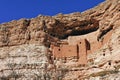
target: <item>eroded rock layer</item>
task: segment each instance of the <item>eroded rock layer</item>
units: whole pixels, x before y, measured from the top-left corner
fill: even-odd
[[[11,80],[15,79],[19,80],[23,79],[34,80],[85,80],[120,80],[120,25],[120,0],[107,0],[97,6],[96,7],[81,13],[78,12],[69,14],[60,14],[53,16],[45,16],[39,15],[38,17],[30,19],[26,19],[14,20],[10,22],[6,23],[0,24],[0,65],[1,63],[0,72],[0,80],[7,80],[11,79]],[[50,49],[49,49],[51,44],[61,47],[64,44],[64,45],[69,44],[70,46],[75,44],[77,39],[86,39],[89,43],[91,45],[85,47],[87,50],[87,56],[85,54],[85,58],[87,57],[87,63],[86,65],[82,65],[76,64],[77,62],[77,54],[74,56],[65,58],[71,55],[66,54],[66,56],[59,59],[59,58],[55,59],[51,53]],[[73,49],[61,48],[64,50],[68,50],[69,51]],[[64,51],[62,56],[63,56],[66,51]],[[68,43],[63,43],[67,41],[68,41]],[[74,51],[77,53],[77,49]],[[62,44],[61,46],[58,44]],[[79,49],[80,55],[81,53]],[[59,57],[57,54],[55,55]],[[81,58],[81,54],[79,57]],[[68,48],[70,48],[69,45]]]
[[[99,21],[91,18],[90,19],[82,20],[81,20],[80,16],[78,19],[78,17],[74,19],[74,17],[72,20],[72,17],[67,17],[66,20],[62,19],[58,19],[53,17],[45,16],[41,16],[37,17],[33,19],[27,20],[28,19],[23,19],[16,21],[12,21],[8,23],[1,24],[0,27],[0,46],[10,46],[23,44],[36,43],[34,42],[39,43],[47,42],[47,40],[51,40],[50,41],[53,39],[54,40],[56,38],[61,39],[65,38],[64,39],[71,35],[75,35],[86,34],[93,31],[97,30],[99,27]],[[63,16],[59,17],[59,18],[63,18],[61,17]]]

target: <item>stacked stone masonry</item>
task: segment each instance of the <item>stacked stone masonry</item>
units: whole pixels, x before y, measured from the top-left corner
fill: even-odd
[[[83,35],[84,36],[69,36],[67,40],[68,41],[62,41],[58,44],[60,45],[56,45],[52,44],[50,48],[52,48],[49,50],[52,50],[53,59],[66,59],[72,57],[70,58],[77,59],[78,64],[87,64],[87,54],[90,54],[98,50],[105,44],[109,41],[110,37],[111,37],[112,31],[108,32],[103,38],[101,41],[97,41],[97,36],[95,36],[95,39],[90,38],[93,36],[91,35],[96,35],[97,33],[97,31],[89,34],[87,34],[87,37]]]
[[[79,63],[82,64],[87,64],[87,49],[88,51],[87,44],[87,40],[85,39],[79,39],[81,40],[77,41],[77,44],[71,45],[69,43],[67,44],[61,44],[60,46],[56,46],[52,47],[53,58],[62,58],[73,57],[77,58]]]

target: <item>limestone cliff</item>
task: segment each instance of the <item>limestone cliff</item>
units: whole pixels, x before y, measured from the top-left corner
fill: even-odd
[[[10,80],[15,79],[19,80],[23,79],[34,80],[45,80],[43,79],[52,80],[72,80],[70,79],[77,80],[112,80],[114,79],[119,80],[120,78],[120,49],[119,51],[120,45],[120,0],[107,0],[92,9],[91,9],[81,13],[78,12],[69,14],[60,14],[53,16],[46,16],[40,15],[35,18],[30,19],[26,19],[14,20],[10,22],[6,23],[0,24],[0,62],[1,66],[0,71],[0,80]],[[75,36],[73,40],[79,38],[85,38],[89,41],[92,46],[90,51],[88,51],[87,60],[88,63],[85,66],[73,63],[77,61],[73,58],[69,58],[67,63],[65,63],[65,59],[61,59],[51,60],[51,54],[50,49],[49,49],[51,44],[58,45],[59,47],[59,42],[64,41],[66,41],[73,38],[68,38],[71,36]],[[103,44],[98,45],[99,42],[102,42]]]

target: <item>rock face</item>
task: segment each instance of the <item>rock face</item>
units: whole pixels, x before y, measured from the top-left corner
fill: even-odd
[[[53,40],[53,39],[50,35],[45,33],[41,28],[43,27],[42,22],[39,22],[38,24],[34,22],[37,22],[37,20],[33,20],[21,19],[22,20],[14,21],[0,25],[0,44],[1,48],[3,46],[15,46],[25,44],[29,44],[33,43],[40,44],[48,41],[47,40],[49,37],[50,39],[48,40]],[[35,25],[37,26],[34,26]]]
[[[59,14],[55,16],[45,16],[39,15],[38,17],[30,19],[21,19],[17,21],[14,20],[10,22],[6,23],[0,24],[0,65],[1,63],[0,72],[0,80],[12,80],[16,79],[19,80],[23,79],[34,80],[72,80],[70,79],[77,80],[111,80],[115,79],[116,80],[120,80],[120,49],[119,51],[120,45],[120,0],[107,0],[97,6],[96,7],[81,13],[78,12],[69,14]],[[60,46],[60,44],[67,44],[65,43],[60,43],[62,42],[66,42],[66,41],[71,45],[72,43],[72,45],[76,44],[75,40],[79,39],[85,39],[89,42],[90,46],[86,46],[90,48],[89,49],[86,53],[87,53],[87,64],[85,65],[81,65],[74,63],[77,62],[77,57],[75,56],[64,58],[59,58],[55,59],[51,53],[51,50],[50,45],[52,44],[56,46]],[[66,50],[65,48],[62,50]]]
[[[35,18],[30,20],[24,19],[23,19],[16,21],[12,21],[8,23],[2,24],[0,26],[0,46],[12,46],[24,44],[39,43],[43,43],[48,41],[46,40],[54,41],[55,38],[57,38],[61,39],[66,38],[70,35],[77,35],[84,34],[97,30],[99,27],[99,22],[96,20],[91,18],[87,20],[82,20],[78,18],[77,20],[77,18],[73,19],[71,18],[69,19],[68,15],[65,21],[63,17],[63,19],[58,19],[65,16],[60,16],[60,17],[58,16],[57,18],[53,17],[45,16],[39,16]]]
[[[8,80],[16,77],[16,79],[32,79],[36,77],[35,74],[38,75],[39,75],[43,72],[39,72],[39,70],[43,70],[45,64],[48,64],[48,61],[46,56],[45,56],[47,49],[45,46],[41,45],[36,45],[34,44],[30,45],[26,44],[26,45],[15,46],[9,47],[5,47],[0,49],[0,62],[1,66],[0,71],[0,79]],[[32,77],[33,76],[35,77]]]

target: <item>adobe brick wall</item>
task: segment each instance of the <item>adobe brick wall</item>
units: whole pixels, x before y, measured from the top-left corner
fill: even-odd
[[[78,43],[79,51],[79,62],[78,60],[79,64],[87,64],[87,48],[86,39],[82,39],[78,42],[79,44]]]
[[[61,48],[62,57],[71,57],[78,56],[77,49],[77,45],[63,45],[59,48]]]
[[[78,39],[80,40],[76,41],[76,45],[74,44],[75,45],[70,44],[70,45],[61,44],[59,47],[51,45],[52,51],[54,58],[62,58],[73,57],[77,57],[79,59],[78,62],[80,64],[87,64],[87,51],[88,47],[87,44],[88,46],[88,41],[85,39]]]
[[[89,54],[93,53],[100,49],[103,45],[101,42],[95,41],[97,42],[93,42],[89,44],[91,45],[90,53],[87,54]]]
[[[56,45],[53,49],[53,56],[57,58],[68,57],[75,57],[73,56],[77,57],[78,56],[77,49],[77,45],[61,45],[60,47],[56,47]]]
[[[61,58],[62,56],[60,47],[54,47],[52,53],[54,58]]]
[[[111,36],[112,32],[112,31],[109,32],[105,35],[104,36],[103,41],[97,41],[97,31],[92,33],[86,35],[88,36],[72,36],[68,37],[68,44],[62,44],[61,42],[60,47],[57,47],[53,45],[50,47],[52,48],[54,57],[58,58],[69,57],[77,57],[79,59],[78,62],[80,64],[87,64],[87,54],[89,54],[93,53],[101,48],[104,44],[108,42]],[[93,38],[93,34],[95,35]]]
[[[68,37],[68,41],[69,45],[74,45],[78,43],[76,42],[82,39],[86,39],[88,41],[87,45],[89,45],[90,49],[87,50],[87,54],[90,54],[95,52],[99,49],[106,43],[108,42],[110,35],[111,37],[110,33],[108,33],[103,37],[105,37],[103,41],[103,43],[99,41],[97,41],[97,36],[99,33],[99,31],[94,31],[96,32],[92,32],[90,33],[85,35],[75,36],[70,36]],[[108,35],[108,36],[107,37],[107,35]]]
[[[77,45],[79,40],[81,39],[80,36],[69,36],[68,39],[68,44],[71,45]]]

